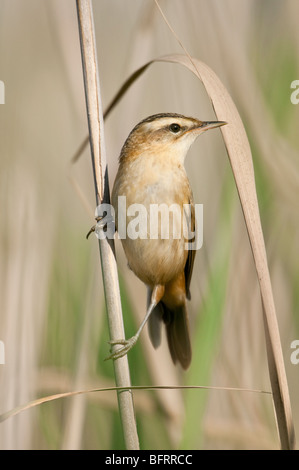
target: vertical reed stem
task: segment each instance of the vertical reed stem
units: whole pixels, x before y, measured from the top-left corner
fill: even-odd
[[[91,152],[95,189],[96,201],[97,205],[110,202],[107,172],[106,156],[104,138],[103,119],[98,70],[93,14],[91,0],[76,0],[80,41],[87,111]],[[99,240],[99,245],[108,320],[111,341],[124,337],[124,330],[122,316],[120,295],[113,240],[106,238]],[[134,412],[133,399],[131,390],[118,391],[118,402],[126,449],[139,449],[139,445]],[[123,387],[130,387],[131,383],[127,355],[114,361],[114,369],[116,386]]]

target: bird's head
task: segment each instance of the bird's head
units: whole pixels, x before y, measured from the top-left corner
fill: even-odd
[[[130,133],[124,145],[120,156],[120,160],[134,157],[149,153],[157,155],[163,154],[166,152],[178,157],[182,163],[190,147],[197,137],[204,132],[210,129],[222,126],[227,122],[219,121],[201,121],[197,119],[173,113],[162,113],[150,116],[138,123]]]

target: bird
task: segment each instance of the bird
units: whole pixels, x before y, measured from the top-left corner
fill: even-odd
[[[121,241],[128,262],[128,266],[147,287],[147,307],[146,314],[136,334],[129,339],[121,339],[110,342],[113,351],[107,359],[117,359],[124,356],[134,346],[147,322],[149,334],[152,344],[156,349],[161,343],[161,328],[165,323],[168,346],[173,363],[178,363],[186,370],[191,363],[192,351],[186,300],[191,298],[190,286],[196,250],[190,247],[190,239],[194,241],[195,225],[195,214],[192,190],[184,165],[186,155],[190,147],[199,135],[208,130],[228,124],[223,121],[203,121],[175,113],[158,113],[145,118],[135,126],[128,136],[120,152],[118,169],[113,187],[111,199],[114,210],[116,231],[121,227],[131,228],[131,233],[122,234]],[[173,232],[177,230],[178,235],[169,232],[165,238],[162,233],[166,222],[160,213],[160,219],[155,218],[155,228],[149,231],[149,225],[153,223],[152,208],[176,208],[176,211],[169,211],[168,215],[172,217]],[[144,209],[145,216],[134,221],[136,207]],[[120,198],[126,202],[125,208],[119,204]],[[143,220],[144,226],[136,230]],[[188,231],[183,232],[184,223]]]

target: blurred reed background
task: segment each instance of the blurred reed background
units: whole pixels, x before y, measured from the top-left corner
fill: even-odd
[[[80,160],[70,169],[70,160],[87,134],[87,124],[75,1],[71,0],[0,0],[0,79],[5,83],[5,104],[0,106],[0,340],[5,344],[5,365],[0,365],[0,413],[38,397],[58,392],[114,385],[112,362],[103,362],[109,351],[107,326],[97,243],[93,237],[87,242],[85,236],[93,222],[94,194],[89,148],[85,150]],[[299,431],[299,367],[290,363],[291,341],[299,338],[298,251],[298,189],[299,107],[290,102],[290,83],[299,77],[298,60],[299,38],[296,20],[299,16],[298,0],[160,0],[161,7],[190,54],[207,63],[218,75],[232,95],[246,127],[253,154],[258,195],[297,435]],[[165,343],[157,352],[152,349],[146,331],[129,355],[133,385],[163,385],[190,384],[270,390],[259,289],[245,226],[227,155],[219,132],[211,132],[201,137],[189,152],[186,164],[196,202],[204,204],[204,246],[197,254],[192,284],[192,300],[188,305],[191,318],[194,357],[189,371],[183,373],[172,365]],[[134,395],[140,444],[143,449],[201,448],[206,449],[279,448],[271,396],[266,394],[212,390],[136,391]],[[103,392],[50,402],[9,419],[0,425],[0,448],[5,449],[122,449],[123,445],[115,393]],[[102,97],[105,107],[130,73],[150,59],[166,53],[183,52],[151,0],[95,0],[94,8]],[[148,115],[160,112],[176,112],[206,120],[214,120],[213,111],[202,86],[191,73],[176,65],[154,64],[138,81],[108,118],[105,125],[110,182],[112,187],[122,144],[134,125]],[[145,313],[145,288],[128,269],[121,247],[117,245],[126,334],[130,338]],[[84,195],[84,201],[69,178],[70,172]]]

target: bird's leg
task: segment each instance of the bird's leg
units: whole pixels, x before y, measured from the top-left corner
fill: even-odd
[[[105,360],[112,359],[117,359],[127,354],[130,349],[134,346],[138,339],[140,335],[143,328],[147,322],[152,312],[155,307],[163,297],[165,288],[161,285],[156,285],[153,290],[151,298],[151,302],[149,306],[145,316],[136,334],[126,341],[125,339],[119,340],[113,340],[108,342],[113,346],[119,344],[123,346],[115,351],[109,356]]]

